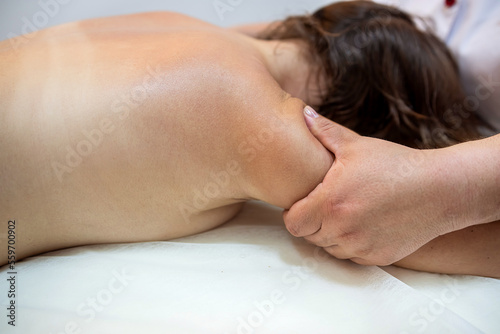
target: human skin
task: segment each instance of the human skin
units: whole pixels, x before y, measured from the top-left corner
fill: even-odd
[[[372,138],[362,137],[316,114],[312,110],[305,116],[312,132],[336,157],[335,162],[322,183],[304,199],[293,205],[291,209],[284,212],[284,222],[291,233],[323,248],[335,257],[367,265],[386,265],[394,263],[401,266],[420,270],[461,274],[466,273],[495,277],[500,277],[500,175],[500,135],[482,140],[467,142],[443,149],[419,151],[400,145]]]
[[[500,177],[498,173],[500,136],[485,140],[457,145],[452,148],[437,150],[416,150],[384,141],[362,137],[323,118],[319,124],[308,122],[312,132],[336,157],[334,164],[323,181],[313,192],[284,212],[284,220],[289,232],[298,237],[304,237],[308,242],[323,248],[333,256],[366,265],[382,265],[393,264],[412,269],[432,272],[456,274],[473,274],[500,278],[500,195]],[[234,29],[255,37],[275,23],[260,23],[235,27]],[[351,139],[344,142],[343,137]]]
[[[331,153],[311,134],[304,120],[303,109],[306,104],[316,105],[315,87],[304,87],[305,80],[312,70],[301,62],[300,44],[271,42],[261,41],[181,15],[172,13],[148,13],[73,23],[45,30],[16,49],[8,41],[0,42],[0,157],[3,162],[0,179],[3,189],[0,195],[2,221],[16,220],[16,255],[18,259],[56,249],[89,244],[165,240],[202,232],[224,223],[236,214],[247,199],[259,199],[286,209],[309,194],[324,178],[333,161]],[[425,255],[410,257],[405,265],[411,268],[438,271],[451,257],[438,255],[430,260]],[[7,249],[7,239],[1,239],[0,248]],[[77,149],[91,151],[75,157]],[[472,255],[476,249],[460,245]]]
[[[247,199],[259,199],[285,208],[306,195],[321,181],[332,162],[332,156],[309,132],[302,115],[305,102],[284,92],[271,73],[280,77],[280,68],[268,67],[267,58],[274,48],[272,43],[260,42],[236,32],[223,29],[183,15],[171,13],[147,13],[71,23],[39,32],[27,42],[14,49],[10,41],[0,42],[0,157],[2,161],[0,202],[2,222],[16,221],[16,259],[57,249],[88,244],[165,240],[202,232],[224,223],[236,214]],[[7,239],[1,238],[0,249],[7,250]],[[6,256],[1,256],[0,264],[6,264]]]

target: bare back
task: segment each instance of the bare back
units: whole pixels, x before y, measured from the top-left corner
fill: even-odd
[[[318,182],[331,161],[319,144],[314,142],[301,120],[302,103],[287,96],[265,70],[254,47],[242,36],[184,16],[171,13],[150,13],[72,23],[40,32],[37,36],[14,51],[6,40],[0,44],[0,148],[2,190],[0,197],[2,221],[16,220],[20,258],[50,250],[79,245],[98,243],[164,240],[204,231],[225,222],[237,213],[243,201],[259,193],[248,180],[255,179],[260,166],[267,162],[266,148],[255,129],[273,129],[271,122],[284,120],[298,125],[297,134],[304,134],[304,145],[311,145],[323,158],[320,171],[311,177]],[[270,110],[285,110],[281,115],[267,111],[250,114],[271,105]]]

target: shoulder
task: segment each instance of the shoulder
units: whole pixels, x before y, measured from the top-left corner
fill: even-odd
[[[297,201],[305,197],[323,180],[333,161],[332,155],[310,132],[304,120],[303,111],[305,103],[299,99],[291,97],[279,89],[273,89],[272,85],[266,88],[263,84],[260,90],[255,90],[253,102],[240,105],[239,118],[237,129],[232,135],[232,145],[237,155],[237,160],[242,168],[245,189],[247,196],[253,199],[258,199],[283,208],[288,208]]]
[[[304,102],[285,93],[266,69],[258,55],[238,34],[234,33],[235,37],[230,34],[213,35],[214,41],[204,48],[193,44],[183,53],[182,74],[176,81],[175,90],[168,90],[163,105],[179,107],[175,109],[176,120],[189,135],[186,140],[197,144],[192,147],[198,158],[204,157],[205,169],[222,170],[230,166],[233,171],[238,169],[237,182],[230,184],[238,189],[232,194],[239,199],[249,198],[261,200],[285,208],[304,197],[322,181],[332,162],[332,156],[310,133],[304,120],[303,114]],[[164,124],[168,128],[172,125]],[[172,79],[173,75],[167,77]]]
[[[258,55],[254,55],[242,45],[219,56],[216,67],[221,67],[214,74],[212,85],[206,92],[213,92],[221,114],[214,115],[221,122],[214,126],[218,128],[223,124],[223,132],[217,132],[223,138],[230,157],[236,161],[241,167],[240,181],[243,192],[243,197],[261,200],[283,208],[289,208],[292,204],[308,195],[323,179],[333,162],[332,155],[310,132],[304,120],[303,111],[305,104],[302,100],[295,98],[284,92],[262,63]]]

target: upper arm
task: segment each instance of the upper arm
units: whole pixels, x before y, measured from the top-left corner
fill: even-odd
[[[246,135],[239,141],[237,148],[247,180],[249,196],[283,208],[289,208],[292,204],[308,195],[323,180],[333,161],[331,153],[310,133],[304,120],[303,111],[305,104],[299,99],[290,98],[285,101],[276,105],[268,110],[266,115],[261,115],[258,122],[247,128]]]

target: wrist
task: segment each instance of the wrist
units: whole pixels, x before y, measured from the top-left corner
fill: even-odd
[[[444,219],[447,220],[452,231],[475,225],[491,222],[500,219],[500,155],[498,149],[498,143],[490,139],[467,142],[432,152],[434,157],[435,177],[439,178],[435,184],[441,185],[444,202]]]

